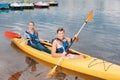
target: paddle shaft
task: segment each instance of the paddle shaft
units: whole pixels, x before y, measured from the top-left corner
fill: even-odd
[[[80,29],[79,30],[77,34],[78,36],[82,30],[87,23],[88,22],[84,22],[84,23]],[[71,47],[75,39],[74,37],[73,39],[67,50]]]
[[[56,68],[58,66],[63,58],[64,55],[62,55],[58,62],[57,61]],[[65,53],[65,48],[63,47],[62,47],[64,51]]]
[[[84,23],[80,29],[79,30],[77,34],[78,35],[79,35],[81,31],[87,23],[88,22],[84,22]]]
[[[62,55],[58,62],[57,61],[56,68],[58,66],[63,58],[64,55]]]
[[[88,22],[90,22],[93,16],[93,11],[91,10],[89,14],[81,28],[79,30],[77,34],[78,35],[79,35],[81,31]],[[67,52],[68,50],[72,45],[75,40],[75,37],[74,37],[71,43],[67,49]]]

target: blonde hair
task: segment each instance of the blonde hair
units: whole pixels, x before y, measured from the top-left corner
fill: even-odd
[[[27,24],[32,23],[34,25],[36,24],[32,21],[31,21]]]

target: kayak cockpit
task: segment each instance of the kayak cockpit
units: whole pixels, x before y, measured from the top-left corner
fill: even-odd
[[[79,55],[83,57],[83,59],[88,59],[92,58],[88,55],[84,54],[72,49],[69,49],[70,53],[72,54]],[[52,47],[51,43],[46,42],[44,41],[39,42],[51,50],[52,48]]]

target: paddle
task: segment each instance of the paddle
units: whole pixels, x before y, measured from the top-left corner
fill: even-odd
[[[91,10],[88,15],[88,16],[85,21],[81,28],[79,30],[77,34],[78,36],[79,34],[85,25],[86,24],[91,21],[93,15],[93,11]],[[48,73],[48,76],[53,76],[56,70],[56,69],[62,60],[63,58],[63,54],[61,57],[55,66],[56,67],[51,68],[53,69],[49,71],[51,72]],[[75,37],[72,42],[69,46],[68,49],[70,48],[73,43],[75,39]]]
[[[8,39],[19,38],[20,36],[20,35],[14,32],[9,31],[5,31],[4,33],[5,37],[10,38]]]
[[[89,14],[81,28],[79,30],[77,34],[78,35],[79,35],[81,31],[88,22],[90,22],[93,16],[93,12],[92,9],[89,13]],[[75,39],[74,37],[71,43],[67,49],[68,50],[72,45]]]

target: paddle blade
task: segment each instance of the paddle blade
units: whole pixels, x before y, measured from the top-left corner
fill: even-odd
[[[20,35],[16,33],[9,31],[5,31],[4,33],[5,37],[10,38],[8,39],[19,38],[20,36]]]
[[[55,74],[57,66],[56,66],[51,70],[50,71],[47,76],[51,77]]]
[[[90,22],[93,16],[93,11],[92,9],[89,13],[89,14],[86,20],[85,21],[86,23]]]

